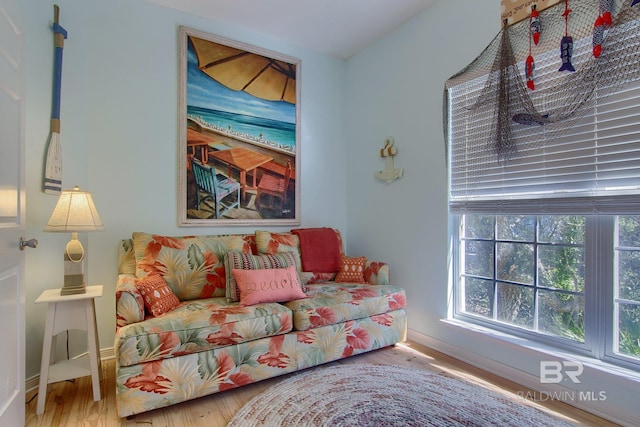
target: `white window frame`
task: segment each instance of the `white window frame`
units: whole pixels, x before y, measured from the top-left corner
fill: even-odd
[[[477,325],[551,346],[583,356],[590,357],[637,371],[640,370],[640,359],[638,359],[614,352],[617,336],[614,314],[614,243],[617,226],[614,215],[585,215],[585,234],[584,243],[585,269],[584,344],[564,337],[550,335],[472,314],[463,311],[464,303],[460,287],[462,274],[463,250],[461,231],[462,215],[450,214],[454,256],[452,266],[454,293],[452,317],[457,320]],[[483,215],[501,215],[487,213]]]

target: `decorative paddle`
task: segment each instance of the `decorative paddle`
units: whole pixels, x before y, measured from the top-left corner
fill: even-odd
[[[67,31],[59,25],[59,9],[58,5],[54,5],[54,21],[52,27],[54,34],[54,67],[53,86],[52,111],[50,125],[50,134],[47,152],[43,185],[44,192],[50,194],[60,194],[62,187],[62,157],[60,141],[60,105],[62,70],[62,62],[64,41],[67,37]]]

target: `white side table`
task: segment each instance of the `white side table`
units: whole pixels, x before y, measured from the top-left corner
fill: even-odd
[[[48,303],[48,307],[43,347],[38,396],[36,413],[41,415],[44,411],[48,384],[85,376],[91,375],[92,381],[94,401],[99,401],[101,397],[100,386],[100,363],[95,311],[95,298],[101,297],[103,292],[103,285],[87,286],[86,293],[61,296],[60,289],[44,290],[34,303]],[[88,335],[88,358],[84,357],[56,362],[54,356],[56,345],[56,337],[60,332],[72,329],[86,330]]]

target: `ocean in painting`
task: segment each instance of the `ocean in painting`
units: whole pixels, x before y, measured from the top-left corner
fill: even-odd
[[[264,144],[271,147],[295,153],[296,139],[296,133],[295,124],[264,118],[191,106],[187,106],[187,117],[194,120],[207,128],[221,132],[237,138],[251,141],[260,144]]]

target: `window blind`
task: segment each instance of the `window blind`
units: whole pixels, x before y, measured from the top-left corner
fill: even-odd
[[[513,140],[519,141],[516,156],[511,159],[499,159],[491,145],[491,133],[496,124],[486,122],[494,106],[484,104],[471,115],[469,107],[475,105],[489,76],[483,76],[448,89],[448,118],[449,200],[450,210],[455,213],[475,212],[500,213],[640,213],[640,81],[634,81],[617,88],[616,78],[603,78],[600,86],[596,87],[588,103],[571,127],[560,132],[547,125],[512,123]],[[534,102],[544,106],[545,85],[552,87],[559,76],[558,63],[548,59],[560,56],[555,49],[539,56],[546,65],[536,70],[536,90],[529,94]],[[591,40],[581,40],[574,47],[574,64],[577,69],[591,59]],[[637,21],[632,34],[637,34]]]

